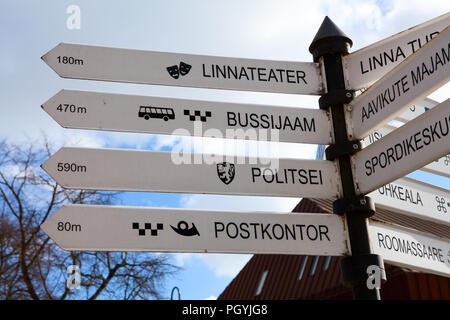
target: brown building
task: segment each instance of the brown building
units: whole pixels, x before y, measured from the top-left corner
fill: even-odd
[[[340,257],[289,255],[263,255],[259,254],[253,256],[246,265],[221,294],[219,300],[243,299],[250,300],[270,300],[283,299],[287,300],[310,299],[323,299],[340,300],[353,299],[351,288],[344,288],[341,280],[340,263]],[[431,299],[450,300],[450,278],[430,274],[415,272],[411,270],[392,266],[385,263],[387,282],[381,286],[381,298],[386,300],[399,299]],[[377,213],[371,218],[383,221],[393,223],[433,234],[440,237],[450,238],[450,227],[413,217],[407,216],[394,212],[377,208]],[[327,213],[332,213],[332,200],[303,199],[292,212]]]

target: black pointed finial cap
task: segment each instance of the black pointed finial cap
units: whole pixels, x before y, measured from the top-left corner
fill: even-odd
[[[309,48],[309,50],[312,54],[316,63],[322,55],[326,54],[335,53],[348,53],[350,48],[353,43],[351,39],[327,16],[326,16],[322,23]]]

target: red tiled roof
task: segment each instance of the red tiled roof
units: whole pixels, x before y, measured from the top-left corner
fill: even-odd
[[[323,256],[319,257],[315,274],[310,276],[311,267],[316,257],[308,256],[302,279],[298,279],[300,268],[307,256],[297,255],[257,255],[253,256],[252,258],[218,298],[222,300],[238,299],[352,299],[351,290],[342,286],[340,267],[340,257],[331,257],[328,269],[324,270],[327,257]],[[381,291],[382,299],[450,299],[450,278],[412,272],[408,272],[404,269],[385,264],[388,281],[382,287]],[[377,209],[377,213],[371,218],[397,224],[433,234],[440,237],[450,238],[450,227],[436,223],[382,209]],[[332,200],[310,199],[305,198],[294,208],[293,212],[332,213]],[[269,271],[261,292],[257,297],[255,294],[263,272]]]

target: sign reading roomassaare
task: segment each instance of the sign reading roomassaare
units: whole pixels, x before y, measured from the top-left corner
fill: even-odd
[[[304,213],[288,214],[245,212],[213,211],[136,207],[89,205],[66,205],[61,208],[41,225],[42,230],[48,235],[64,250],[109,251],[187,252],[228,253],[259,253],[282,254],[322,255],[340,256],[348,253],[346,235],[342,218],[337,215]]]
[[[402,178],[381,187],[368,195],[375,201],[377,208],[383,208],[395,211],[407,215],[416,216],[422,219],[450,225],[450,193],[447,189],[441,188],[408,178]]]
[[[298,143],[331,144],[332,140],[331,122],[327,111],[316,109],[294,108],[271,106],[228,103],[131,95],[115,94],[68,90],[62,90],[43,104],[42,108],[62,126],[67,128],[104,130],[134,132],[158,134],[167,134],[224,138]]]
[[[68,78],[162,85],[255,91],[298,94],[310,94],[317,95],[323,92],[323,86],[319,64],[310,62],[294,62],[233,58],[136,50],[103,47],[73,44],[61,43],[41,58],[59,75]]]
[[[216,194],[327,198],[339,197],[341,189],[336,166],[334,162],[323,160],[310,160],[230,157],[180,152],[168,152],[114,149],[75,148],[63,147],[41,166],[58,184],[66,188],[129,191],[194,193]]]
[[[378,81],[366,91],[357,97],[347,105],[346,122],[350,140],[364,138],[372,131],[381,127],[401,113],[407,108],[447,82],[450,78],[450,27],[447,28]]]
[[[429,273],[450,277],[450,239],[445,239],[429,234],[390,224],[371,221],[369,224],[369,234],[372,248],[375,254],[380,254],[385,262],[395,265]]]
[[[443,29],[450,25],[450,12],[443,15],[404,31],[383,40],[377,42],[343,57],[343,64],[345,75],[346,87],[356,90],[369,86],[387,73],[401,62],[439,34]]]
[[[354,167],[355,185],[358,194],[366,194],[415,170],[421,168],[429,163],[450,153],[450,99],[447,100],[415,119],[411,121],[360,151],[351,158]]]

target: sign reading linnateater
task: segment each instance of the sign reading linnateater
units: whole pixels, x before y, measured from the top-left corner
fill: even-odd
[[[315,160],[278,159],[227,157],[217,155],[193,154],[175,151],[169,152],[145,151],[117,149],[96,149],[63,147],[41,166],[58,184],[66,188],[133,191],[196,193],[240,195],[328,198],[339,197],[340,189],[336,165],[332,161]]]
[[[381,255],[384,261],[398,266],[445,276],[450,277],[450,240],[438,238],[437,236],[393,225],[371,221],[369,229],[369,234],[372,248],[375,254]]]
[[[61,43],[41,58],[57,73],[62,77],[69,78],[163,85],[239,90],[299,94],[320,94],[323,88],[319,65],[315,63],[305,62],[291,62],[232,58],[136,50]]]
[[[245,139],[282,142],[324,144],[332,144],[330,119],[326,111],[315,109],[303,109],[272,106],[240,104],[154,97],[103,93],[68,90],[62,90],[43,104],[42,108],[48,113],[62,126],[68,128],[139,132],[158,134],[168,134],[236,139]]]
[[[346,122],[350,140],[357,139],[362,139],[372,131],[381,127],[401,113],[405,109],[447,82],[450,78],[450,27],[448,27],[432,40],[401,63],[362,94],[353,100],[346,108],[351,111],[346,113]]]
[[[422,167],[439,158],[450,153],[450,99],[448,99],[422,115],[399,128],[352,156],[352,161],[354,166],[356,189],[359,194],[366,194],[394,180]]]
[[[304,254],[311,255],[343,255],[348,253],[343,222],[341,217],[328,214],[311,214],[307,213],[285,214],[248,212],[213,211],[114,206],[66,205],[61,208],[41,225],[42,230],[46,233],[62,248],[66,250],[111,251],[187,252],[236,253]]]

